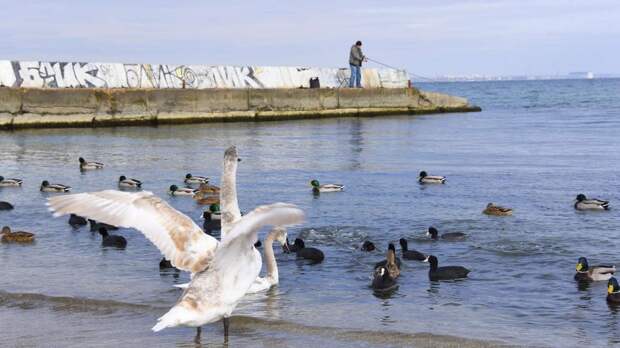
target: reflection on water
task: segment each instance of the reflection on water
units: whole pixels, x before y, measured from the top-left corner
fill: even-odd
[[[82,345],[161,346],[193,347],[193,329],[178,328],[152,334],[149,328],[177,299],[181,291],[171,285],[189,281],[188,274],[159,269],[160,253],[138,232],[124,228],[116,232],[129,240],[126,250],[101,248],[101,238],[86,227],[72,229],[65,218],[53,219],[45,207],[46,194],[37,191],[42,178],[73,186],[75,192],[116,188],[119,174],[144,180],[144,190],[152,191],[198,223],[203,208],[190,199],[167,195],[170,184],[181,185],[185,173],[208,176],[218,185],[223,149],[235,143],[243,160],[239,166],[238,190],[241,209],[248,212],[257,205],[279,201],[296,203],[308,214],[306,224],[289,230],[290,240],[299,236],[325,253],[324,263],[312,265],[276,248],[281,284],[268,292],[248,296],[239,306],[231,325],[231,343],[242,346],[318,346],[341,347],[466,345],[465,341],[442,335],[499,340],[515,344],[558,346],[605,346],[620,342],[617,308],[606,304],[606,282],[578,283],[573,280],[575,261],[584,255],[593,263],[618,263],[620,209],[595,214],[575,212],[571,205],[577,192],[620,202],[616,178],[620,169],[618,99],[608,96],[620,83],[612,80],[583,85],[575,82],[480,84],[444,84],[430,87],[453,89],[452,93],[469,96],[486,110],[482,113],[415,117],[355,118],[264,123],[230,123],[199,125],[100,129],[32,130],[0,134],[0,175],[25,179],[22,189],[0,189],[0,200],[15,203],[15,211],[0,212],[0,223],[37,233],[36,245],[0,245],[0,317],[2,324],[0,346]],[[375,296],[369,286],[374,263],[383,259],[388,242],[396,243],[406,237],[411,248],[439,257],[442,265],[462,265],[472,270],[468,280],[449,282],[429,282],[427,264],[404,259],[398,289],[387,296]],[[431,224],[442,231],[464,231],[469,237],[462,242],[430,241],[424,233]],[[346,191],[313,196],[309,180],[346,184]],[[514,208],[515,216],[508,218],[489,217],[480,213],[490,201]],[[446,185],[420,186],[415,182],[420,169],[449,177]],[[221,323],[205,326],[201,345],[222,346]],[[79,174],[77,157],[104,162],[106,169]],[[365,239],[374,242],[378,251],[364,253],[358,248]],[[538,98],[523,97],[535,92]]]

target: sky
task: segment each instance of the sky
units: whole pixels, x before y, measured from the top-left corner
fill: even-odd
[[[272,65],[338,67],[347,66],[350,46],[357,40],[362,40],[364,53],[372,59],[424,76],[455,75],[514,75],[563,74],[575,71],[592,71],[596,73],[620,73],[620,0],[483,0],[333,1],[283,1],[131,0],[90,0],[86,1],[46,0],[0,0],[0,59],[21,60],[229,65]],[[371,61],[367,66],[380,67]]]

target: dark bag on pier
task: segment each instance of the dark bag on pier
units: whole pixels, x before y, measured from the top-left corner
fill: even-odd
[[[319,79],[318,77],[313,77],[315,78],[310,78],[310,88],[320,88],[320,84]]]

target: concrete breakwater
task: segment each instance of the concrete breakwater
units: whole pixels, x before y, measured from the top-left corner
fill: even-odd
[[[437,93],[419,91],[415,88],[349,89],[139,89],[68,89],[0,88],[0,129],[6,130],[28,128],[79,127],[173,124],[224,121],[250,121],[373,115],[481,111],[478,107],[470,105],[466,99]]]

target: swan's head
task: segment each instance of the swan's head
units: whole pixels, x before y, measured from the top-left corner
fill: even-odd
[[[225,168],[231,168],[231,166],[235,166],[232,168],[236,168],[237,162],[240,162],[241,160],[238,156],[236,146],[232,146],[227,149],[226,149],[224,157],[224,164]]]
[[[275,235],[274,238],[277,241],[282,245],[284,251],[288,251],[289,249],[287,237],[287,232],[286,228],[279,226],[275,227],[274,227],[273,231]]]
[[[119,182],[126,180],[126,176],[122,175],[119,177]]]
[[[585,195],[583,194],[578,194],[576,198],[577,201],[579,202],[583,201],[587,199]]]
[[[437,239],[438,237],[438,230],[432,226],[428,228],[428,230],[427,235],[431,237],[433,239]]]
[[[312,187],[317,188],[321,185],[320,184],[318,180],[314,179],[310,182],[310,183]]]
[[[80,157],[79,158],[79,162],[83,164],[84,163],[86,162],[84,158]]]
[[[426,171],[421,171],[419,174],[419,178],[426,178],[424,177],[428,176]]]

